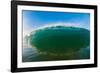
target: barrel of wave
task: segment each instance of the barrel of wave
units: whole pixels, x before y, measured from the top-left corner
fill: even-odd
[[[34,34],[34,32],[30,34],[30,42],[31,46],[35,47],[33,46],[35,46],[38,51],[39,55],[40,55],[46,58],[51,59],[71,59],[75,58],[75,53],[76,55],[79,51],[84,49],[88,47],[90,42],[90,31],[84,28],[74,27],[58,26],[53,26],[51,27],[47,27],[40,29],[36,30]]]

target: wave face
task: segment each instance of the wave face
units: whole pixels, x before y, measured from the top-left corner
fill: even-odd
[[[36,47],[36,49],[42,52],[53,53],[57,54],[61,53],[60,54],[62,53],[64,54],[64,53],[68,54],[74,52],[76,52],[89,46],[90,44],[90,31],[84,28],[74,27],[58,26],[55,27],[51,26],[53,27],[48,27],[41,29],[36,30],[36,31],[31,33],[30,36],[30,42],[31,46]]]

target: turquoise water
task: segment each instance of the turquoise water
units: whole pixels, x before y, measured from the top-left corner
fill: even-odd
[[[90,57],[90,46],[89,48],[90,42],[90,31],[86,29],[77,27],[71,27],[61,26],[58,26],[54,27],[48,27],[41,29],[36,30],[34,34],[34,32],[31,33],[29,38],[30,40],[29,39],[30,45],[33,47],[29,48],[23,48],[23,62],[41,61],[46,61],[61,60],[69,60],[84,59],[89,59]]]

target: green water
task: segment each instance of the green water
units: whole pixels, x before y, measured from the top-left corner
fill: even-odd
[[[82,28],[74,27],[58,26],[54,27],[48,27],[36,30],[36,31],[31,33],[29,39],[30,37],[30,45],[34,47],[30,48],[24,48],[23,53],[23,62],[39,61],[45,61],[60,60],[69,60],[84,59],[89,59],[90,57],[90,31],[86,29]],[[35,49],[37,50],[34,50]]]
[[[90,32],[87,30],[82,28],[70,27],[59,26],[57,27],[48,27],[50,28],[41,29],[37,31],[36,32],[35,34],[31,34],[30,38],[30,42],[32,46],[35,46],[38,50],[47,52],[50,53],[48,52],[55,53],[68,53],[77,51],[83,48],[87,48],[85,47],[89,46],[90,40]]]

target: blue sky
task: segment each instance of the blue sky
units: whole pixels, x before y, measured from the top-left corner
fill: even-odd
[[[90,13],[83,13],[69,12],[58,12],[44,11],[35,11],[27,10],[23,10],[22,14],[23,16],[23,27],[25,31],[32,31],[32,28],[34,30],[35,29],[39,27],[40,27],[51,24],[64,23],[67,25],[67,23],[72,23],[72,26],[78,26],[83,28],[90,29]]]

